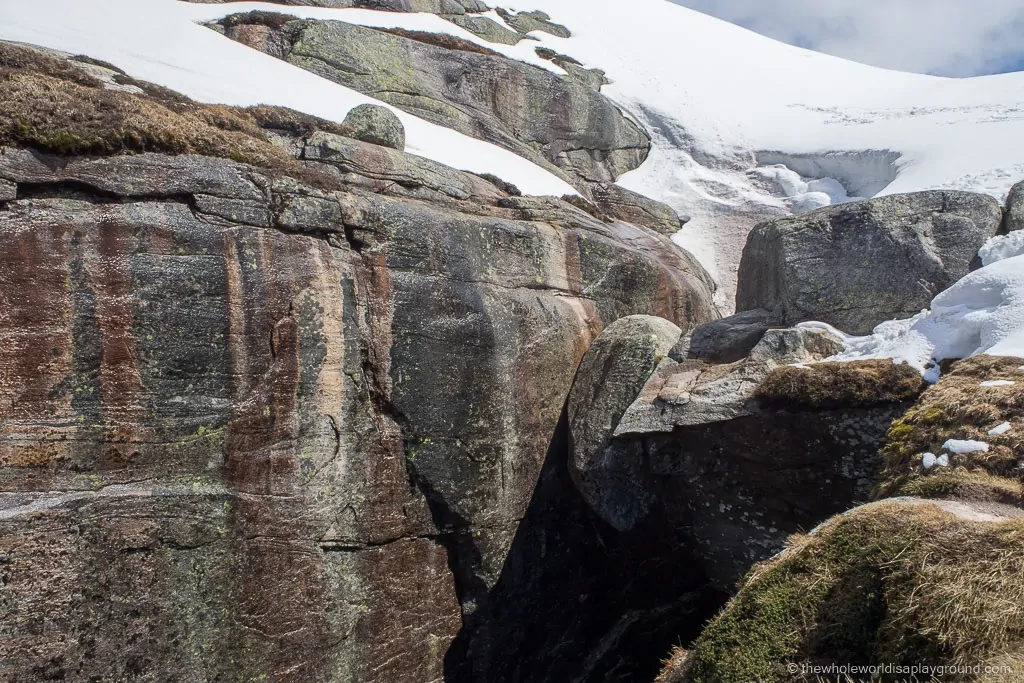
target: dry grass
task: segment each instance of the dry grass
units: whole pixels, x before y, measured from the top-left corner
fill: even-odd
[[[270,143],[263,128],[303,131],[328,128],[335,132],[342,127],[285,109],[267,107],[241,108],[200,104],[170,90],[123,76],[116,77],[119,82],[137,86],[145,92],[141,95],[106,89],[102,83],[72,62],[24,47],[0,43],[0,145],[23,146],[61,155],[110,155],[145,152],[207,155],[247,163],[322,186],[337,184],[330,176],[303,167],[284,150]]]
[[[1002,500],[1009,496],[1019,502],[1024,472],[1020,467],[1024,457],[1024,373],[1021,359],[979,356],[956,363],[938,383],[926,391],[906,415],[893,423],[882,452],[886,465],[878,495],[906,494],[939,497],[979,498],[985,488]],[[941,454],[943,443],[950,439],[982,440],[990,445],[989,451],[963,455],[951,455],[951,468],[935,468],[927,472],[921,465],[921,455],[926,452]],[[981,382],[999,379],[1015,381],[1016,385],[1003,387],[981,387]],[[1003,435],[989,436],[988,431],[1004,422],[1009,422],[1013,428]]]
[[[967,522],[931,506],[884,503],[837,517],[810,536],[797,540],[779,557],[754,569],[737,597],[703,633],[684,662],[672,660],[658,681],[717,681],[721,683],[785,683],[808,680],[788,672],[789,663],[870,665],[882,663],[964,666],[1021,663],[1024,648],[1024,520],[994,524]],[[1017,670],[1014,680],[1022,680],[1024,669]]]
[[[817,363],[804,368],[785,366],[774,369],[758,386],[755,395],[765,407],[792,410],[826,410],[840,408],[868,407],[879,404],[913,400],[924,391],[926,384],[916,370],[906,365],[896,365],[887,360],[870,360],[844,363]]]
[[[419,42],[447,49],[476,53],[489,56],[504,57],[500,53],[464,39],[447,34],[408,30],[399,28],[375,28],[375,30],[387,33]]]

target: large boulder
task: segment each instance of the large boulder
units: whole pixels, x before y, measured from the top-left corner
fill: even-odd
[[[502,146],[554,172],[585,191],[590,182],[611,182],[622,174],[639,166],[649,154],[650,140],[646,133],[622,114],[617,106],[583,81],[490,53],[472,44],[455,43],[466,49],[453,49],[453,41],[430,39],[430,34],[407,37],[336,21],[298,20],[272,26],[247,24],[267,20],[247,15],[225,21],[227,36],[432,122]]]
[[[931,191],[842,204],[799,216],[764,222],[752,230],[743,252],[738,275],[737,310],[765,309],[779,313],[788,325],[811,319],[827,322],[850,334],[867,334],[882,321],[909,317],[928,307],[933,297],[966,275],[976,260],[978,249],[1001,228],[1002,208],[989,196],[965,192]]]
[[[361,141],[395,149],[404,152],[406,140],[404,127],[400,119],[390,110],[382,106],[370,104],[364,104],[356,107],[349,111],[342,125],[349,129],[351,137]]]
[[[569,398],[568,411],[572,450],[570,472],[582,495],[600,516],[617,529],[630,529],[647,512],[650,496],[645,480],[643,452],[638,449],[624,451],[610,444],[621,417],[643,388],[650,376],[683,334],[678,326],[664,319],[648,316],[631,316],[617,321],[604,330],[588,351],[576,375]]]
[[[1024,230],[1024,181],[1013,186],[1008,195],[1005,208],[1004,231],[1009,232]]]

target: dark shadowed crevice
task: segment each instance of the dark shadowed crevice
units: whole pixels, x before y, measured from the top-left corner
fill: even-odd
[[[570,481],[567,465],[569,434],[567,416],[563,411],[530,505],[516,535],[498,582],[465,623],[445,659],[445,683],[650,683],[658,673],[660,663],[674,645],[687,645],[725,602],[727,595],[709,588],[690,540],[656,514],[632,532],[618,533],[591,511]]]

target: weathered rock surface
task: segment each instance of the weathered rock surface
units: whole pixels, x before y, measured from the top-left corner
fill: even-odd
[[[370,104],[365,104],[356,107],[349,111],[343,123],[350,131],[350,137],[365,142],[404,151],[406,140],[404,127],[399,118],[390,110],[382,106]]]
[[[1006,202],[1004,222],[1004,229],[1007,233],[1024,229],[1024,181],[1013,186],[1009,194]]]
[[[601,183],[591,187],[594,203],[608,215],[621,220],[649,227],[663,234],[670,236],[678,232],[682,227],[684,222],[677,212],[667,205],[613,184]]]
[[[534,666],[528,680],[569,680],[585,668],[599,681],[614,663],[600,654],[607,643],[642,637],[603,608],[605,594],[625,613],[644,608],[652,587],[622,591],[622,581],[639,564],[637,547],[574,582],[592,597],[569,622],[547,588],[579,555],[532,566],[529,575],[504,574],[508,566],[534,556],[534,540],[554,533],[584,554],[600,552],[586,508],[566,498],[565,462],[547,464],[576,366],[603,326],[623,316],[652,313],[687,328],[715,317],[707,276],[662,236],[624,223],[603,223],[555,199],[507,205],[496,187],[472,175],[438,169],[397,151],[337,137],[303,141],[310,162],[350,180],[350,192],[324,192],[232,161],[155,155],[57,159],[9,148],[0,160],[0,458],[1,656],[7,681],[180,678],[184,671],[200,680],[436,681],[506,667],[488,680],[512,680]],[[532,607],[519,623],[536,622],[510,651],[499,616],[512,602]],[[571,643],[551,677],[534,653]],[[698,587],[699,576],[652,581],[679,596]],[[537,482],[543,471],[555,487],[538,503]],[[572,530],[559,526],[567,515],[580,521]]]
[[[623,530],[655,526],[687,537],[704,573],[716,588],[727,592],[752,564],[776,553],[790,534],[812,526],[868,496],[877,479],[881,463],[878,453],[892,420],[904,412],[924,386],[915,371],[874,361],[857,376],[858,395],[837,390],[848,383],[842,373],[859,372],[858,366],[833,364],[836,375],[829,379],[829,364],[801,371],[786,364],[816,361],[842,350],[841,340],[820,329],[760,329],[767,319],[761,314],[756,319],[731,323],[744,331],[739,337],[758,335],[760,340],[742,361],[719,365],[689,355],[694,336],[703,328],[723,327],[723,322],[709,323],[681,339],[624,412],[618,407],[628,399],[620,394],[636,384],[621,379],[605,390],[615,398],[613,411],[599,404],[589,410],[598,427],[590,429],[591,438],[602,438],[600,457],[581,460],[593,467],[592,480],[574,476],[583,496],[603,519]],[[758,392],[778,371],[814,373],[814,392],[836,385],[836,401],[824,401],[818,396],[774,401]],[[625,354],[621,362],[598,347],[588,355],[574,386],[573,399],[588,367],[593,354],[604,368],[632,367],[630,349],[649,349],[649,332],[609,348]],[[876,399],[864,400],[874,383],[890,388],[888,365],[897,375],[908,371],[917,378],[889,396],[879,388]],[[574,467],[581,458],[581,448],[574,449]]]
[[[475,16],[471,14],[451,14],[443,17],[453,23],[490,42],[500,44],[515,45],[526,38],[523,34],[510,30],[488,17]]]
[[[470,12],[486,12],[489,7],[481,0],[268,0],[274,4],[300,6],[306,6],[336,8],[361,8],[401,12],[422,12],[440,14],[455,14],[460,15]],[[238,0],[189,0],[187,1],[207,4],[233,2]]]
[[[289,21],[283,28],[233,23],[227,29],[227,36],[430,121],[506,148],[560,175],[586,192],[590,182],[611,182],[620,175],[639,166],[647,157],[651,143],[648,135],[621,114],[615,105],[580,79],[565,78],[544,69],[500,57],[441,47],[341,21]]]
[[[566,27],[551,21],[551,17],[543,11],[527,11],[515,13],[498,7],[497,12],[507,24],[524,34],[534,31],[539,31],[563,38],[571,37],[571,31]]]
[[[904,195],[896,195],[830,207],[804,215],[764,222],[751,231],[740,263],[736,310],[767,309],[781,314],[788,325],[811,319],[827,322],[850,334],[866,334],[884,320],[909,317],[928,307],[933,297],[969,273],[979,248],[999,230],[1003,212],[991,197],[965,192],[931,191]]]
[[[677,326],[664,319],[648,316],[630,316],[617,321],[604,330],[588,351],[576,375],[567,405],[572,446],[571,476],[584,498],[602,518],[619,530],[631,529],[645,514],[651,501],[645,480],[643,454],[640,449],[624,451],[610,444],[619,420],[682,334]]]

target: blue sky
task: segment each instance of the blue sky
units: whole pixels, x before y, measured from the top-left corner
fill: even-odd
[[[677,3],[738,24],[782,41],[882,67],[947,76],[968,76],[1024,70],[1024,2],[1020,0],[671,0]]]

